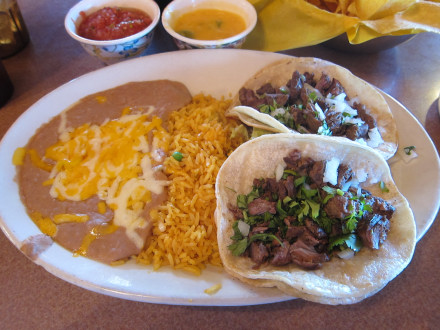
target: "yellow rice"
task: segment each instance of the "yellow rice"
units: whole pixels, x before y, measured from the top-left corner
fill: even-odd
[[[168,130],[170,134],[170,143],[167,155],[172,155],[176,151],[182,153],[183,158],[180,162],[169,156],[165,162],[165,171],[170,181],[168,189],[168,201],[150,214],[153,220],[153,235],[146,249],[136,258],[139,263],[152,264],[155,271],[166,264],[176,269],[180,269],[199,275],[202,269],[208,264],[221,266],[221,261],[219,256],[214,218],[215,204],[215,181],[219,169],[229,154],[244,141],[242,137],[231,138],[231,131],[239,124],[234,120],[225,117],[224,113],[230,104],[230,100],[217,100],[210,96],[196,95],[190,104],[171,115],[168,122]]]

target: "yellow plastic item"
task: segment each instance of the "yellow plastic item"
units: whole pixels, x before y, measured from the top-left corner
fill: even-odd
[[[350,44],[359,44],[381,36],[416,34],[422,32],[431,32],[440,33],[440,0],[424,1],[408,0],[273,0],[248,0],[258,11],[258,22],[256,27],[247,38],[243,48],[271,51],[277,51],[315,45],[346,33]]]

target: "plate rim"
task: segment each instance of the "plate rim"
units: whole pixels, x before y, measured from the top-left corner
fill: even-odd
[[[261,62],[266,61],[268,62],[285,57],[292,57],[291,55],[245,50],[237,50],[229,49],[227,50],[192,50],[178,51],[156,54],[134,59],[95,70],[69,81],[61,85],[45,95],[38,100],[19,116],[9,128],[0,142],[0,156],[3,152],[4,141],[8,141],[15,132],[17,125],[31,117],[38,107],[57,95],[73,87],[77,84],[96,76],[121,69],[132,67],[148,62],[167,57],[180,57],[193,57],[195,53],[198,56],[210,56],[214,54],[224,54],[232,55],[240,54],[243,58],[246,53],[256,57],[261,56]],[[230,306],[254,305],[278,302],[294,299],[293,297],[287,296],[282,293],[275,297],[271,296],[251,301],[244,299],[240,301],[230,302],[231,298],[227,299],[218,299],[214,296],[207,297],[198,301],[179,298],[156,297],[146,295],[129,293],[102,286],[93,282],[80,279],[70,278],[68,273],[63,275],[64,271],[39,256],[34,262],[42,266],[49,272],[55,276],[73,284],[89,290],[111,296],[130,300],[163,304],[177,305]],[[436,151],[437,164],[440,164],[438,153],[430,137],[424,128],[411,112],[392,96],[384,92],[378,88],[380,92],[394,102],[397,106],[414,120],[422,130],[430,145]],[[19,249],[22,242],[9,227],[2,216],[3,212],[0,206],[0,224],[2,230],[10,241]],[[417,239],[419,240],[429,229],[435,219],[435,215],[438,211],[440,201],[438,201],[435,213],[426,228]],[[111,87],[102,87],[89,92],[85,95],[94,93],[95,91],[104,90]],[[4,178],[0,173],[0,183]],[[66,108],[61,108],[56,114]],[[254,71],[258,71],[258,67]]]

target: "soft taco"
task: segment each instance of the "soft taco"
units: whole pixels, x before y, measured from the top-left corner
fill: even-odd
[[[315,58],[300,58],[290,57],[270,64],[259,71],[244,84],[237,95],[228,114],[238,118],[251,127],[258,128],[273,132],[285,132],[308,133],[322,135],[342,136],[369,146],[377,150],[387,159],[391,158],[397,150],[398,139],[396,126],[390,109],[384,98],[376,88],[354,75],[346,69],[330,62]]]
[[[415,221],[410,206],[393,181],[387,163],[379,153],[372,149],[344,138],[281,133],[261,136],[243,144],[230,155],[219,171],[216,183],[216,219],[220,255],[226,271],[244,282],[261,287],[277,287],[284,292],[295,297],[327,304],[348,304],[355,303],[379,291],[408,265],[413,255],[416,239]]]

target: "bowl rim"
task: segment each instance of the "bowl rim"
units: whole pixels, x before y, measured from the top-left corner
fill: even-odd
[[[177,2],[188,1],[186,0],[173,0],[166,6],[162,13],[161,18],[162,24],[167,33],[176,39],[187,44],[198,46],[209,46],[229,44],[237,41],[247,36],[255,27],[257,23],[257,12],[255,8],[249,1],[245,0],[227,0],[226,2],[236,5],[237,7],[242,6],[249,10],[250,15],[249,19],[250,23],[244,31],[231,37],[221,39],[209,40],[201,40],[188,38],[174,31],[174,30],[168,22],[167,16],[170,15],[171,9]],[[196,8],[198,3],[194,0],[190,0],[188,3],[188,7]],[[201,2],[207,2],[220,3],[222,0],[204,0]]]
[[[68,34],[74,39],[81,43],[98,46],[105,46],[129,43],[146,35],[152,31],[157,25],[161,16],[161,12],[157,3],[153,0],[142,0],[142,2],[149,5],[154,13],[154,17],[152,17],[152,23],[144,29],[132,35],[123,38],[110,40],[95,40],[82,37],[76,33],[76,21],[72,17],[73,13],[82,11],[81,9],[88,5],[92,5],[92,7],[86,9],[83,11],[95,11],[106,7],[106,0],[81,0],[69,9],[69,10],[65,16],[64,22],[64,26]],[[112,0],[107,6],[119,6],[117,5],[111,5]],[[75,30],[71,28],[72,24]],[[93,6],[94,2],[97,6]],[[120,0],[115,2],[121,2]],[[131,6],[130,8],[135,8]]]

